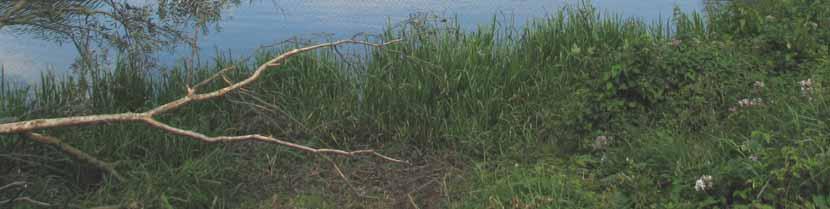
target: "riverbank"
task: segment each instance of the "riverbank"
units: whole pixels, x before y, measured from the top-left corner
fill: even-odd
[[[555,9],[568,4],[575,4],[579,2],[536,0],[513,1],[505,0],[453,1],[431,0],[410,0],[404,1],[378,0],[362,2],[335,0],[310,2],[306,1],[287,2],[261,1],[219,1],[220,13],[210,13],[222,16],[221,20],[202,31],[209,33],[196,35],[200,49],[195,53],[200,60],[208,62],[217,56],[217,51],[233,55],[237,58],[257,54],[253,51],[260,46],[281,42],[296,37],[321,41],[328,39],[349,38],[355,34],[368,32],[373,33],[382,32],[387,23],[397,23],[407,21],[412,14],[426,14],[448,17],[456,16],[463,30],[474,30],[477,25],[489,23],[494,15],[499,18],[501,24],[513,24],[520,28],[528,20],[545,16]],[[77,49],[71,44],[66,43],[62,45],[49,40],[42,40],[23,34],[17,34],[7,29],[0,31],[0,64],[10,70],[6,75],[13,75],[29,82],[39,79],[39,74],[47,70],[61,74],[72,71],[69,67],[77,60]],[[670,16],[673,6],[681,7],[685,11],[702,11],[705,4],[712,0],[634,0],[616,1],[599,0],[594,2],[596,7],[602,10],[613,11],[627,17],[638,17],[653,20]],[[190,47],[181,45],[172,51],[162,50],[154,56],[161,65],[174,65],[185,61],[194,54]],[[137,7],[156,5],[164,1],[154,0],[128,1]],[[213,9],[203,8],[198,11],[214,11]],[[48,60],[39,59],[47,56]]]
[[[830,136],[827,85],[830,73],[830,6],[818,1],[765,1],[748,4],[735,3],[707,16],[676,13],[671,24],[656,25],[601,14],[590,8],[564,10],[518,31],[488,26],[467,34],[451,21],[432,20],[386,32],[384,40],[402,38],[403,42],[372,51],[370,58],[345,62],[336,51],[324,50],[295,57],[244,91],[228,95],[224,99],[195,104],[159,119],[172,124],[212,135],[267,134],[309,146],[348,149],[370,148],[414,162],[407,166],[360,158],[335,158],[348,182],[325,159],[276,146],[256,143],[205,144],[173,136],[134,123],[46,131],[103,160],[121,163],[117,168],[129,181],[119,183],[97,170],[71,160],[54,148],[15,136],[0,136],[0,164],[0,185],[16,181],[31,182],[25,190],[0,191],[0,200],[19,194],[43,201],[66,202],[79,207],[134,203],[151,208],[637,208],[736,208],[741,207],[804,208],[828,206],[830,180]],[[32,88],[36,99],[24,102],[25,94],[1,85],[0,118],[11,116],[24,119],[146,110],[184,95],[188,80],[197,81],[228,65],[239,66],[227,79],[238,80],[253,66],[243,61],[217,59],[216,65],[189,76],[181,69],[156,77],[122,66],[113,71],[79,79],[44,76],[40,86]],[[276,52],[257,54],[255,63],[263,63]],[[220,88],[224,83],[214,82],[205,88]]]

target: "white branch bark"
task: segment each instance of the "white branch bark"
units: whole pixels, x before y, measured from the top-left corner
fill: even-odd
[[[114,171],[111,164],[96,159],[63,143],[56,138],[38,134],[31,132],[40,130],[60,127],[83,126],[111,123],[140,122],[174,135],[186,137],[208,143],[246,141],[252,140],[278,144],[302,151],[321,154],[332,154],[345,156],[370,155],[395,163],[408,163],[407,161],[395,159],[370,150],[347,151],[334,149],[318,149],[282,140],[269,136],[265,136],[256,134],[239,136],[210,136],[197,132],[174,127],[154,119],[155,116],[174,110],[193,102],[208,100],[223,96],[230,92],[240,89],[256,81],[266,71],[279,66],[287,59],[301,53],[321,48],[330,47],[346,44],[362,44],[380,48],[401,41],[395,40],[379,44],[353,40],[342,40],[295,49],[281,54],[259,66],[249,77],[237,82],[226,81],[230,85],[213,91],[203,93],[199,93],[199,87],[219,77],[223,77],[224,73],[234,68],[223,69],[207,79],[192,87],[187,87],[187,95],[175,100],[141,113],[127,113],[94,115],[43,119],[38,119],[0,124],[0,134],[24,134],[30,139],[44,143],[58,145],[62,147],[64,151],[102,168],[113,174],[120,179],[124,179]]]

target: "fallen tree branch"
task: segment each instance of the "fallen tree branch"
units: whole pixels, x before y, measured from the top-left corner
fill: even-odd
[[[40,201],[35,200],[29,197],[21,197],[17,198],[8,200],[0,200],[0,205],[9,204],[13,202],[26,202],[35,205],[45,207],[50,207],[53,205],[52,204]]]
[[[334,149],[322,149],[314,148],[278,139],[271,136],[264,136],[259,134],[236,136],[210,136],[197,132],[179,128],[157,121],[154,117],[181,107],[193,102],[203,101],[221,97],[235,90],[239,90],[259,79],[262,74],[269,69],[280,66],[287,59],[301,53],[321,48],[330,47],[346,44],[361,44],[381,48],[387,45],[399,42],[401,40],[395,40],[379,44],[355,40],[342,40],[333,42],[325,43],[294,49],[279,55],[257,67],[247,78],[237,82],[232,82],[225,78],[228,86],[209,92],[199,93],[199,88],[219,77],[224,77],[225,73],[236,68],[231,67],[226,68],[192,87],[187,86],[187,94],[178,99],[140,113],[132,113],[106,114],[55,118],[30,120],[0,124],[0,134],[22,134],[32,140],[48,144],[57,145],[65,152],[80,160],[98,167],[108,172],[120,180],[125,179],[114,168],[113,164],[99,160],[53,137],[32,132],[35,131],[52,128],[128,122],[140,122],[174,135],[186,137],[208,143],[246,141],[260,141],[278,144],[302,151],[320,154],[332,154],[346,156],[368,155],[377,157],[387,161],[398,163],[408,163],[408,162],[383,155],[370,149],[366,150],[347,151]]]
[[[62,150],[65,153],[73,157],[78,160],[92,165],[110,174],[118,180],[122,182],[126,179],[120,174],[115,169],[116,164],[102,161],[68,144],[57,138],[45,135],[30,132],[23,135],[28,138],[35,141],[56,146]]]
[[[223,96],[230,92],[251,84],[255,81],[268,69],[281,65],[284,60],[298,54],[316,49],[346,44],[361,44],[379,47],[399,42],[400,40],[391,41],[381,44],[370,43],[362,41],[352,40],[342,40],[334,42],[326,43],[290,50],[266,62],[258,67],[248,78],[225,87],[211,92],[203,93],[197,93],[198,88],[187,87],[187,95],[179,99],[167,103],[142,113],[130,113],[108,114],[55,118],[47,119],[37,119],[10,123],[0,124],[0,134],[9,134],[22,133],[45,129],[61,127],[93,125],[104,123],[127,122],[147,122],[147,118],[151,119],[155,116],[178,108],[193,102],[207,100]],[[215,78],[211,76],[208,80]]]
[[[278,139],[271,136],[264,136],[259,134],[235,136],[216,136],[212,137],[196,132],[182,129],[174,127],[158,121],[152,118],[144,118],[145,122],[151,126],[165,131],[171,134],[182,136],[198,140],[206,143],[227,142],[250,141],[259,141],[278,144],[302,151],[321,154],[333,154],[346,156],[367,155],[372,155],[391,162],[400,163],[408,163],[408,162],[396,159],[383,155],[372,150],[368,150],[346,151],[334,149],[318,149]]]
[[[4,186],[0,187],[0,191],[2,191],[9,188],[17,186],[25,186],[26,182],[20,181],[16,181],[11,183],[10,183]]]

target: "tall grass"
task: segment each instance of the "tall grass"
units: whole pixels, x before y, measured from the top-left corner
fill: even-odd
[[[464,181],[454,182],[445,207],[470,208],[580,208],[819,207],[828,196],[828,116],[826,86],[830,64],[828,6],[809,0],[768,1],[755,4],[731,3],[706,15],[676,11],[670,23],[647,24],[640,20],[604,14],[589,6],[566,8],[527,25],[520,32],[496,24],[465,33],[452,21],[423,21],[385,32],[384,39],[402,38],[404,42],[371,52],[361,60],[345,60],[329,49],[299,56],[263,76],[256,84],[223,99],[196,104],[161,118],[175,125],[211,134],[269,134],[312,146],[345,148],[379,147],[386,153],[418,159],[430,154],[449,152],[467,164]],[[90,205],[111,202],[161,202],[162,207],[246,207],[280,192],[279,187],[248,189],[253,195],[241,197],[226,188],[236,182],[262,182],[253,171],[264,167],[263,159],[278,156],[282,166],[310,158],[295,152],[269,146],[207,145],[175,137],[135,124],[111,125],[48,131],[103,159],[126,162],[119,168],[136,181],[92,187],[74,201]],[[0,116],[16,116],[25,119],[83,114],[141,111],[182,96],[186,86],[230,65],[239,67],[228,78],[237,81],[280,50],[258,53],[252,63],[218,58],[213,65],[192,72],[177,66],[157,76],[121,65],[109,72],[61,77],[45,74],[32,99],[25,96],[27,90],[0,85]],[[71,172],[61,174],[63,188],[70,191],[102,181],[71,162],[55,160],[44,164]],[[0,136],[3,153],[40,154],[60,159],[53,150],[9,136]],[[27,159],[0,157],[0,162],[38,177],[47,174],[41,167],[29,165]],[[714,187],[696,192],[694,182],[703,175],[714,176]],[[757,98],[763,104],[740,106],[740,100]],[[808,93],[801,89],[799,81],[812,79]],[[224,81],[216,81],[206,88],[220,88]],[[20,142],[36,148],[18,150]]]

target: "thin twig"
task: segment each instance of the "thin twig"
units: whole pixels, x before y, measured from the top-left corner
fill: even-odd
[[[21,157],[16,156],[13,154],[0,154],[0,157],[6,158],[10,160],[24,163],[28,164],[32,166],[45,168],[46,169],[57,173],[61,173],[65,171],[63,170],[58,168],[47,164],[32,160],[25,159]],[[47,159],[42,157],[38,160],[45,161],[49,159]]]
[[[260,141],[278,144],[302,151],[320,154],[330,154],[346,156],[368,155],[377,157],[391,162],[408,164],[408,162],[383,155],[370,149],[364,150],[348,151],[333,149],[318,149],[278,139],[271,136],[264,136],[259,134],[236,136],[210,136],[197,132],[175,127],[156,120],[154,116],[169,112],[193,102],[203,101],[225,96],[230,92],[244,88],[260,78],[265,71],[279,66],[287,59],[298,54],[321,48],[330,47],[346,44],[359,44],[382,48],[387,45],[401,42],[400,39],[379,44],[355,40],[343,40],[315,45],[294,49],[279,55],[257,67],[249,77],[235,83],[226,77],[225,73],[237,68],[229,67],[220,71],[191,87],[187,87],[187,94],[180,98],[140,113],[126,112],[128,113],[94,115],[69,117],[30,120],[8,123],[0,123],[0,134],[22,134],[35,141],[58,146],[66,153],[81,161],[91,164],[109,173],[121,182],[126,179],[115,170],[115,164],[102,161],[68,144],[64,143],[58,138],[35,133],[33,131],[60,127],[83,126],[101,124],[107,124],[119,122],[141,122],[171,134],[186,137],[208,143],[246,141]],[[221,76],[228,85],[222,88],[199,94],[199,89],[217,78]]]
[[[268,102],[252,93],[248,90],[243,89],[240,91],[241,95],[247,96],[263,105],[260,105],[243,101],[230,101],[233,102],[237,102],[253,106],[270,112],[273,114],[277,114],[278,112],[285,116],[292,121],[297,125],[306,130],[309,130],[303,123],[290,115],[281,108],[274,104]]]
[[[196,93],[198,88],[189,88],[193,93],[179,99],[167,103],[142,113],[131,113],[109,114],[82,116],[69,117],[45,119],[39,119],[0,124],[0,134],[8,134],[21,133],[50,128],[74,126],[94,125],[104,123],[127,122],[138,122],[145,121],[145,118],[152,117],[178,108],[192,102],[208,100],[223,96],[230,92],[246,86],[257,80],[264,72],[272,67],[278,66],[286,59],[301,53],[321,48],[347,44],[362,44],[381,48],[389,44],[400,42],[400,40],[395,40],[380,44],[354,40],[342,40],[334,42],[326,43],[290,50],[266,62],[258,67],[248,78],[223,88],[211,92],[203,93]]]
[[[408,194],[407,194],[410,204],[416,209],[420,209],[420,208],[416,203],[414,200],[414,199],[411,194],[412,193]]]
[[[324,155],[319,155],[322,157],[331,163],[331,164],[339,176],[355,194],[356,195],[360,197],[374,199],[379,199],[381,198],[366,195],[364,191],[361,191],[351,183],[351,181],[342,171],[339,167],[339,166],[334,160],[329,157]]]
[[[192,89],[197,89],[204,85],[205,85],[213,81],[220,76],[224,78],[224,77],[226,73],[236,69],[238,69],[234,66],[230,66],[232,67],[227,67],[219,71],[208,78],[193,86]],[[188,91],[190,89],[189,87]]]
[[[271,136],[266,136],[257,134],[236,136],[208,136],[201,133],[174,127],[151,118],[145,118],[145,123],[151,126],[165,131],[171,134],[186,137],[207,143],[228,142],[253,141],[259,141],[278,144],[298,150],[312,153],[327,154],[332,154],[346,156],[368,155],[372,155],[391,162],[407,164],[409,162],[392,158],[378,153],[373,150],[366,150],[346,151],[335,149],[319,149],[306,146],[278,139]]]
[[[331,163],[332,166],[335,170],[339,176],[357,195],[362,196],[362,192],[358,191],[356,187],[355,188],[347,176],[343,173],[339,167],[336,162],[329,157],[324,155],[320,155],[321,157]]]
[[[28,138],[33,140],[39,142],[46,144],[54,145],[58,147],[65,153],[81,161],[92,165],[110,174],[115,177],[119,181],[124,182],[126,179],[115,170],[115,163],[104,162],[70,145],[57,138],[45,135],[30,132],[23,134]]]
[[[39,206],[46,207],[50,207],[53,205],[52,204],[40,201],[35,200],[29,197],[18,197],[18,198],[7,200],[0,200],[0,205],[6,204],[14,202],[25,202]]]
[[[26,182],[22,181],[17,181],[10,183],[4,186],[0,187],[0,191],[16,186],[22,186],[26,184]]]

